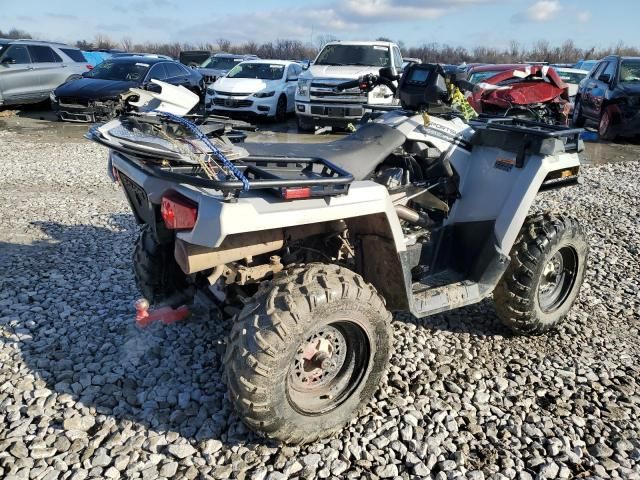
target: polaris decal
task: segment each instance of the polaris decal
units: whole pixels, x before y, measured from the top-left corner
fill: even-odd
[[[469,151],[471,150],[472,146],[470,143],[461,136],[451,134],[441,129],[435,128],[434,129],[431,123],[429,126],[424,126],[420,125],[414,129],[423,134],[432,136],[453,144],[462,148]]]

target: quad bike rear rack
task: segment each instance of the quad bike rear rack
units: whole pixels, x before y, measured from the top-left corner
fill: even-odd
[[[525,159],[529,155],[555,155],[563,153],[578,153],[585,149],[581,135],[584,129],[549,124],[511,117],[497,117],[485,115],[481,116],[468,122],[476,132],[471,144],[481,146],[497,147],[517,154],[515,168],[524,168]]]
[[[309,157],[250,156],[234,161],[235,165],[248,180],[249,191],[271,189],[279,196],[286,199],[332,196],[346,194],[354,179],[351,174],[325,159]],[[120,158],[151,176],[172,182],[221,191],[227,201],[239,197],[245,185],[238,179],[217,180],[208,178],[201,167],[197,165],[164,165],[127,153],[121,152]],[[296,197],[296,192],[302,195]]]

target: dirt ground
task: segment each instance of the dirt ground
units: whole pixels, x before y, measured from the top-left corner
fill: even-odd
[[[31,141],[40,140],[44,142],[85,142],[83,135],[87,132],[88,124],[80,124],[57,121],[54,114],[51,110],[43,109],[38,106],[33,106],[18,110],[0,110],[0,130],[6,130],[28,136]],[[259,123],[255,132],[249,132],[247,141],[255,142],[320,143],[334,140],[345,134],[328,131],[314,134],[306,134],[298,133],[294,117],[285,122],[277,124],[271,123]],[[635,140],[620,139],[615,142],[585,142],[586,149],[581,155],[584,164],[600,164],[640,159],[640,140]]]

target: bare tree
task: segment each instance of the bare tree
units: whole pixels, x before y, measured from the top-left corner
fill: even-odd
[[[231,51],[232,42],[227,39],[221,38],[217,40],[217,44],[220,51],[227,52]]]
[[[128,52],[132,51],[133,43],[132,39],[129,37],[124,37],[121,42],[122,49]]]
[[[110,39],[107,35],[101,33],[97,33],[94,42],[95,48],[100,49],[111,49],[116,48],[117,44]]]

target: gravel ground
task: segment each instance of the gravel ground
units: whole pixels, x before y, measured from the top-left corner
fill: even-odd
[[[303,447],[283,447],[265,442],[246,430],[225,398],[221,360],[229,321],[205,321],[205,315],[180,325],[139,330],[133,324],[133,303],[137,296],[129,260],[136,228],[122,194],[105,178],[105,150],[89,144],[36,144],[12,133],[0,132],[0,204],[0,479],[161,478],[411,478],[640,478],[640,347],[638,318],[640,314],[640,226],[639,163],[626,163],[587,168],[585,186],[544,194],[538,206],[579,216],[588,231],[592,252],[586,282],[566,324],[556,333],[534,338],[513,337],[499,325],[490,302],[422,320],[397,318],[394,323],[396,347],[388,377],[363,416],[351,423],[339,437]]]

